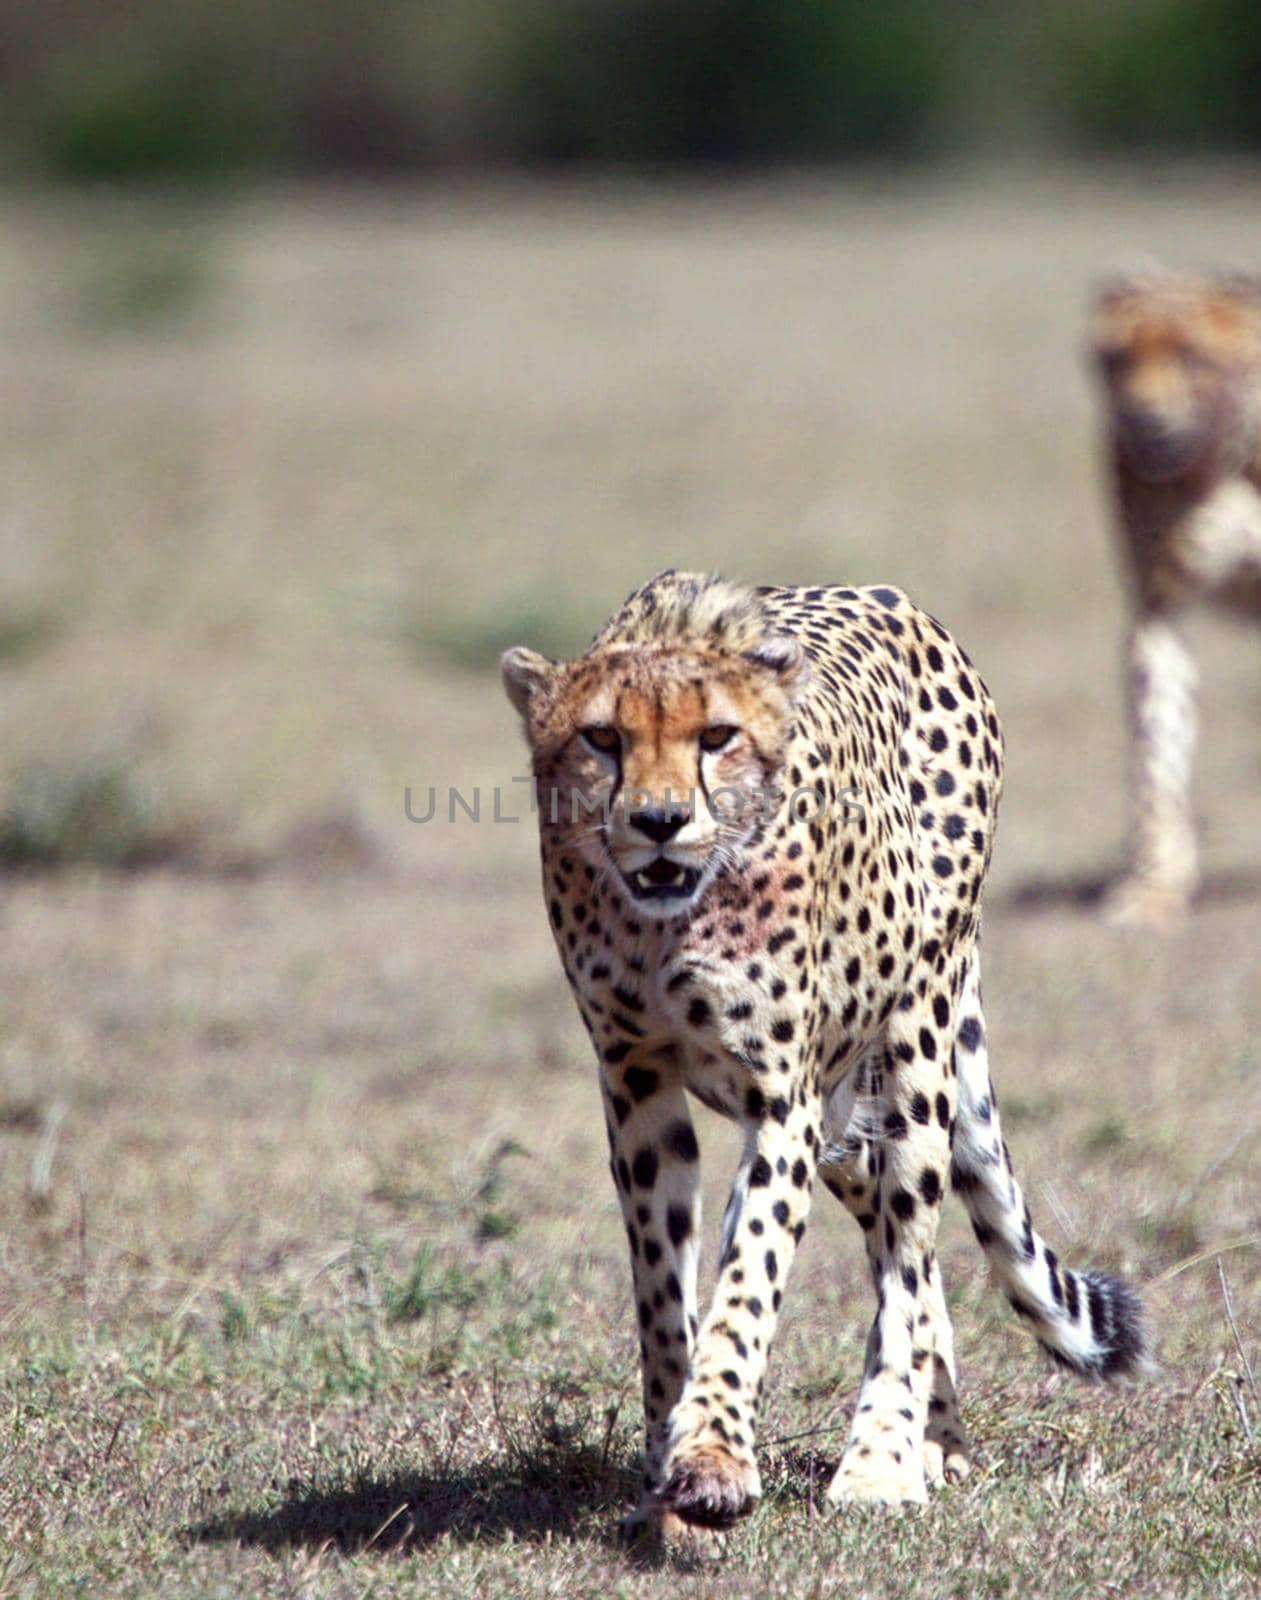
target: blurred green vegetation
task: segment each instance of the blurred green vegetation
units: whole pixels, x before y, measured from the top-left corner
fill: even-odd
[[[1058,92],[1064,124],[1081,141],[1097,147],[1149,145],[1172,150],[1236,149],[1261,146],[1261,6],[1236,0],[1142,0],[1134,5],[1080,2],[1059,8],[1053,35],[1053,87]]]
[[[0,665],[24,662],[36,655],[59,634],[65,619],[54,609],[46,605],[6,605],[0,602]]]
[[[138,219],[129,216],[124,226],[97,228],[90,247],[77,253],[71,274],[73,317],[84,334],[102,334],[183,327],[210,302],[214,279],[212,266],[215,250],[213,238],[181,218],[170,220]],[[3,655],[3,616],[0,612],[0,659]]]
[[[79,761],[29,767],[19,772],[11,783],[0,821],[0,866],[35,870],[83,864],[105,868],[132,868],[174,859],[177,853],[176,836],[162,815],[157,799],[119,756],[106,752]]]
[[[888,0],[880,6],[835,0],[516,0],[381,0],[372,7],[317,0],[137,0],[111,7],[70,0],[54,9],[11,0],[0,62],[0,131],[9,172],[35,171],[75,179],[212,179],[258,172],[401,170],[447,165],[563,163],[738,164],[1041,149],[1238,149],[1261,144],[1261,8],[1252,0],[1048,0],[1036,6],[985,0]]]

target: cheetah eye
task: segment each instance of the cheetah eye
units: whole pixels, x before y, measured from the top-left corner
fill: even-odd
[[[621,739],[617,729],[607,725],[594,725],[581,729],[581,736],[590,748],[601,754],[617,756],[621,752]]]
[[[739,730],[733,725],[714,725],[704,729],[699,736],[699,742],[702,749],[708,752],[715,752],[724,748],[734,739]]]

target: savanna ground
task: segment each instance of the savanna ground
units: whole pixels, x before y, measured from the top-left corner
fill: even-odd
[[[1120,597],[1101,504],[1079,328],[1085,286],[1101,263],[1148,249],[1177,260],[1246,260],[1258,237],[1248,173],[969,182],[853,180],[728,188],[254,194],[216,202],[10,197],[0,221],[0,321],[8,368],[0,444],[0,686],[6,854],[43,863],[0,879],[0,1595],[586,1596],[1255,1594],[1261,1586],[1260,1410],[1225,1310],[1224,1271],[1244,1352],[1261,1369],[1261,744],[1261,658],[1254,636],[1204,625],[1206,736],[1200,779],[1210,892],[1189,926],[1165,943],[1100,927],[1080,892],[1114,861],[1121,826]],[[1011,772],[987,917],[987,997],[995,1075],[1017,1164],[1048,1238],[1067,1259],[1121,1268],[1146,1289],[1162,1374],[1140,1390],[1092,1391],[1053,1376],[992,1292],[957,1206],[942,1231],[976,1471],[920,1514],[826,1516],[820,1504],[857,1384],[871,1300],[856,1229],[821,1193],[789,1297],[763,1424],[764,1503],[713,1568],[633,1567],[614,1536],[633,1489],[639,1406],[628,1276],[588,1054],[549,946],[528,826],[489,823],[489,789],[523,770],[520,744],[493,665],[506,643],[575,650],[632,584],[663,564],[711,565],[754,580],[900,582],[954,628],[989,679],[1007,721]],[[735,1153],[730,1131],[698,1108],[712,1219]],[[482,823],[442,821],[447,784],[483,787]],[[404,786],[420,810],[433,783],[441,813],[425,827],[404,819]]]

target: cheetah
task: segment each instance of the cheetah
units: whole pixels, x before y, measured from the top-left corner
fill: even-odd
[[[1261,280],[1157,275],[1120,278],[1102,285],[1093,306],[1088,342],[1101,383],[1117,521],[1125,556],[1133,612],[1127,646],[1130,757],[1128,867],[1105,902],[1112,921],[1165,929],[1186,911],[1199,879],[1190,794],[1196,727],[1194,664],[1180,630],[1180,621],[1195,601],[1206,600],[1253,619],[1261,618]]]
[[[597,1055],[614,1181],[629,1243],[639,1330],[646,1432],[642,1494],[629,1530],[724,1529],[760,1497],[754,1428],[775,1328],[817,1176],[859,1222],[878,1298],[852,1430],[828,1493],[833,1504],[924,1502],[928,1487],[966,1475],[969,1449],[956,1398],[952,1334],[934,1240],[948,1182],[961,1195],[1000,1285],[1050,1354],[1081,1375],[1134,1374],[1145,1364],[1140,1301],[1120,1279],[1065,1268],[1034,1230],[1002,1136],[988,1065],[977,950],[980,903],[1001,787],[1003,736],[984,682],[944,628],[893,587],[752,587],[666,570],[634,592],[578,659],[561,665],[522,647],[503,656],[504,688],[524,721],[536,779],[545,900],[560,958]],[[745,1141],[724,1217],[713,1302],[703,1322],[698,1317],[699,1151],[687,1095],[739,1123]]]

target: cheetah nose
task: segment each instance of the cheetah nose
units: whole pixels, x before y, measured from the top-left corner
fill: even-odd
[[[636,811],[630,817],[631,825],[657,844],[664,844],[674,837],[689,820],[689,812],[685,809],[673,807],[668,810],[661,808]]]

